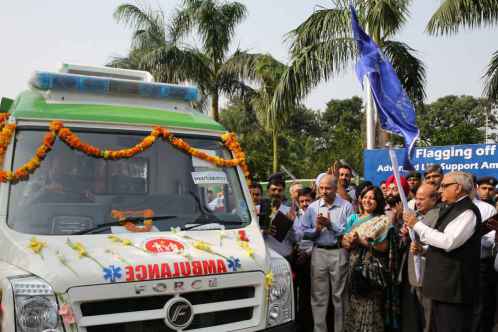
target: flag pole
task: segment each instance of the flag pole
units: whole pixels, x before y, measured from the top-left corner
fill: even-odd
[[[376,111],[373,98],[372,93],[371,85],[369,80],[368,75],[365,75],[364,80],[364,84],[366,91],[366,133],[367,149],[374,149],[376,144],[375,145],[376,139],[375,141],[376,135]],[[369,26],[367,22],[366,29],[367,35],[369,30]]]
[[[396,180],[396,183],[404,211],[415,212],[408,205],[408,201],[401,184],[397,157],[393,148],[389,144],[389,154],[391,161],[392,166],[393,174]],[[420,282],[422,272],[421,271],[421,260],[422,260],[421,256],[417,254],[418,255],[414,255],[414,263],[415,267],[414,271],[417,282]],[[415,242],[420,244],[420,240],[418,236],[413,229],[409,229],[409,236],[411,240]]]
[[[375,148],[375,141],[376,119],[376,113],[370,82],[366,74],[364,81],[365,81],[366,99],[366,141],[367,149],[371,149]]]

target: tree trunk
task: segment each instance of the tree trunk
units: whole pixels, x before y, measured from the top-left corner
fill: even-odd
[[[272,132],[273,150],[273,173],[276,173],[278,170],[278,152],[277,148],[278,138],[278,134],[276,130],[273,130]]]
[[[211,95],[211,114],[214,120],[218,122],[219,122],[219,93],[217,92],[213,92]]]

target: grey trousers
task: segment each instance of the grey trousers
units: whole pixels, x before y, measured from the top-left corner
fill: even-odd
[[[326,319],[330,292],[332,295],[332,303],[334,307],[334,332],[343,332],[345,314],[347,307],[346,285],[348,269],[348,259],[349,255],[347,251],[343,249],[330,250],[318,248],[314,248],[312,253],[311,262],[311,301],[314,323],[314,332],[328,332]]]

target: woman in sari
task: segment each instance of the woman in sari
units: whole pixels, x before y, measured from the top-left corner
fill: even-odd
[[[378,332],[399,330],[399,298],[396,283],[398,260],[398,254],[396,238],[397,235],[389,217],[384,214],[385,204],[383,195],[379,187],[367,186],[361,192],[358,200],[361,213],[352,215],[348,220],[342,241],[342,246],[350,251],[350,258],[348,286],[351,297],[348,311],[346,315],[345,326],[345,332]]]

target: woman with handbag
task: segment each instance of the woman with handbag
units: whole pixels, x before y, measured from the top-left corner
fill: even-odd
[[[384,214],[385,203],[383,195],[379,187],[367,186],[361,192],[359,196],[360,213],[351,216],[348,220],[342,241],[342,246],[350,251],[349,281],[348,285],[351,298],[349,309],[346,315],[345,326],[345,332],[372,332],[395,331],[399,330],[399,297],[396,282],[398,259],[397,233],[392,225],[391,219]]]

